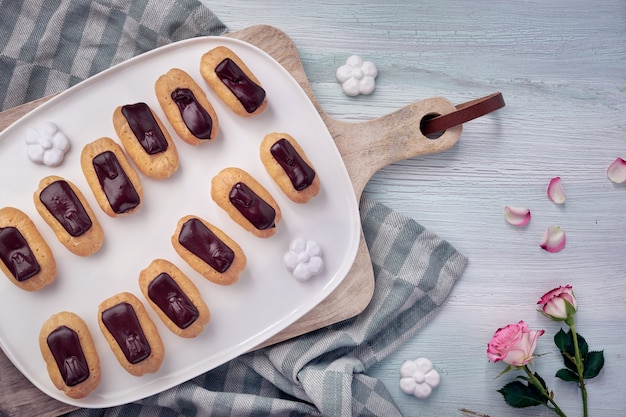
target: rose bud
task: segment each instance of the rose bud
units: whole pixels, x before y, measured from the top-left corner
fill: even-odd
[[[541,305],[541,313],[555,321],[564,321],[570,319],[577,312],[577,302],[571,285],[565,285],[552,290],[543,295],[537,304]]]
[[[495,362],[502,361],[513,366],[523,366],[532,361],[538,337],[544,334],[544,330],[530,330],[524,321],[521,321],[516,324],[510,324],[503,328],[497,330],[488,345],[487,355],[491,361]]]

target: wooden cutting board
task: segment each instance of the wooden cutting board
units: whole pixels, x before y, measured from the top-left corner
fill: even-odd
[[[355,198],[359,199],[367,182],[376,171],[390,163],[420,155],[443,151],[450,148],[457,142],[462,130],[462,125],[447,129],[438,139],[429,139],[421,133],[420,123],[425,116],[447,114],[455,111],[455,107],[445,98],[433,98],[416,102],[388,115],[367,122],[351,123],[336,120],[327,115],[314,97],[295,45],[285,33],[271,26],[259,25],[226,35],[250,43],[267,52],[290,72],[306,93],[321,116],[339,149],[354,187]],[[355,316],[364,310],[370,302],[374,288],[374,279],[372,267],[366,244],[361,233],[359,249],[354,263],[347,276],[337,289],[319,305],[295,323],[258,347],[270,345]],[[76,408],[54,400],[37,389],[18,371],[0,349],[0,411],[6,416],[56,416]],[[0,113],[0,132],[19,118],[51,98],[47,97]]]

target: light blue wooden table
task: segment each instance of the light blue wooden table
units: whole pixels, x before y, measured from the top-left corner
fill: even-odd
[[[591,416],[623,416],[626,410],[626,185],[614,185],[606,178],[605,170],[618,155],[626,159],[626,3],[622,0],[576,1],[483,1],[437,0],[306,2],[286,1],[203,0],[232,31],[258,24],[270,24],[288,33],[298,48],[313,90],[323,108],[336,119],[359,121],[377,117],[424,98],[442,95],[456,104],[501,90],[508,106],[494,114],[466,124],[459,144],[448,152],[394,164],[376,174],[365,191],[448,240],[471,259],[468,268],[439,314],[419,333],[368,373],[382,380],[407,416],[553,416],[543,406],[518,411],[507,406],[496,391],[513,376],[496,377],[504,366],[487,361],[486,346],[497,328],[524,319],[531,327],[546,329],[536,351],[544,354],[536,363],[536,368],[556,394],[559,403],[571,417],[581,415],[576,385],[559,381],[552,376],[562,364],[551,339],[560,326],[537,313],[534,306],[541,295],[557,285],[572,283],[580,304],[577,325],[593,349],[605,349],[606,367],[588,386]],[[351,54],[358,54],[378,65],[379,75],[374,95],[346,98],[335,78],[335,71]],[[443,378],[440,387],[426,400],[416,399],[399,391],[399,369],[404,360],[429,357]],[[547,253],[538,247],[546,227],[559,224],[567,233],[567,245],[561,253]],[[526,206],[532,210],[532,221],[521,230],[504,223],[504,205]],[[546,196],[546,186],[553,176],[561,176],[568,199],[563,206],[554,205]]]

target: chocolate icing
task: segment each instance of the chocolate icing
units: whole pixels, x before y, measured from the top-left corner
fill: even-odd
[[[0,228],[0,258],[17,281],[24,281],[38,274],[41,270],[40,266],[36,258],[24,237],[17,228],[9,226],[9,227]]]
[[[275,218],[276,214],[275,210],[244,183],[238,181],[232,188],[229,194],[229,200],[242,215],[256,228],[260,230],[265,230],[271,227],[275,227]]]
[[[198,310],[172,277],[168,274],[164,272],[158,275],[148,286],[148,294],[150,298],[179,328],[184,329],[190,326],[199,316]]]
[[[178,239],[179,243],[184,247],[200,258],[219,273],[223,273],[229,268],[233,261],[235,256],[234,252],[197,218],[191,218],[184,223],[181,229]]]
[[[252,113],[258,109],[264,101],[266,94],[265,90],[249,78],[245,73],[231,58],[226,58],[215,67],[215,72],[218,77],[231,91],[241,103],[248,113]]]
[[[133,133],[147,154],[152,155],[166,151],[168,147],[167,141],[161,129],[147,104],[143,103],[138,103],[130,105],[126,105],[121,108],[121,112],[127,121]]]
[[[136,190],[121,166],[115,154],[110,151],[106,151],[94,157],[92,162],[101,187],[107,198],[114,212],[118,214],[125,213],[137,207],[140,203],[140,198]]]
[[[297,191],[302,191],[311,185],[315,177],[315,172],[303,159],[289,141],[284,138],[282,138],[272,145],[270,149],[271,154],[283,169],[289,178],[292,184]]]
[[[71,236],[76,237],[80,236],[87,232],[92,226],[92,221],[78,197],[74,192],[70,185],[65,181],[59,180],[50,184],[42,190],[39,196],[41,202]]]
[[[208,113],[198,102],[194,94],[190,89],[182,88],[177,88],[171,93],[171,97],[177,105],[184,123],[193,135],[200,139],[211,139],[211,134],[213,123],[211,117]]]
[[[65,326],[61,326],[50,333],[47,338],[47,344],[54,358],[66,386],[74,386],[87,379],[90,374],[88,365],[77,333],[73,330]]]
[[[122,302],[103,311],[101,317],[103,323],[116,341],[127,360],[132,364],[136,364],[147,358],[151,353],[151,348],[140,324],[134,308],[128,303]]]

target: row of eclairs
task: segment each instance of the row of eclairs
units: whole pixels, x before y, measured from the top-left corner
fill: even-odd
[[[113,113],[113,125],[122,145],[107,137],[101,137],[83,147],[80,160],[81,169],[100,208],[110,217],[128,216],[142,205],[143,193],[140,177],[127,158],[126,153],[140,172],[153,180],[166,180],[178,169],[179,159],[174,140],[155,112],[145,102],[118,106]],[[73,312],[63,311],[49,317],[42,325],[39,335],[39,346],[51,380],[56,388],[72,398],[84,398],[99,386],[101,375],[100,360],[90,331],[85,321]],[[121,366],[132,375],[138,376],[158,371],[165,355],[165,347],[157,329],[140,299],[130,292],[122,292],[102,301],[98,307],[99,328]],[[155,259],[139,274],[138,285],[145,299],[167,328],[179,337],[192,338],[200,334],[210,318],[210,312],[194,283],[173,263],[164,259]],[[42,179],[33,197],[37,211],[66,249],[79,256],[88,256],[97,252],[104,243],[104,231],[80,189],[69,180],[52,175]],[[54,281],[56,274],[56,263],[52,251],[29,216],[15,207],[3,207],[0,211],[0,267],[9,280],[23,291],[37,291]],[[246,257],[240,246],[217,226],[195,215],[187,215],[179,220],[171,239],[174,249],[192,268],[211,282],[222,285],[234,284],[246,266]],[[157,79],[154,89],[158,102],[177,136],[191,146],[209,142],[217,136],[219,125],[217,114],[204,92],[191,76],[182,70],[173,68]],[[257,237],[267,238],[273,235],[281,218],[280,207],[270,193],[254,178],[242,168],[226,167],[211,180],[211,197],[236,223]],[[200,59],[200,73],[211,89],[237,116],[248,117],[260,114],[267,106],[266,93],[258,79],[235,52],[223,45],[206,52]],[[298,204],[306,203],[318,194],[320,187],[319,177],[298,141],[287,133],[269,132],[262,140],[259,153],[266,170],[289,199]]]

